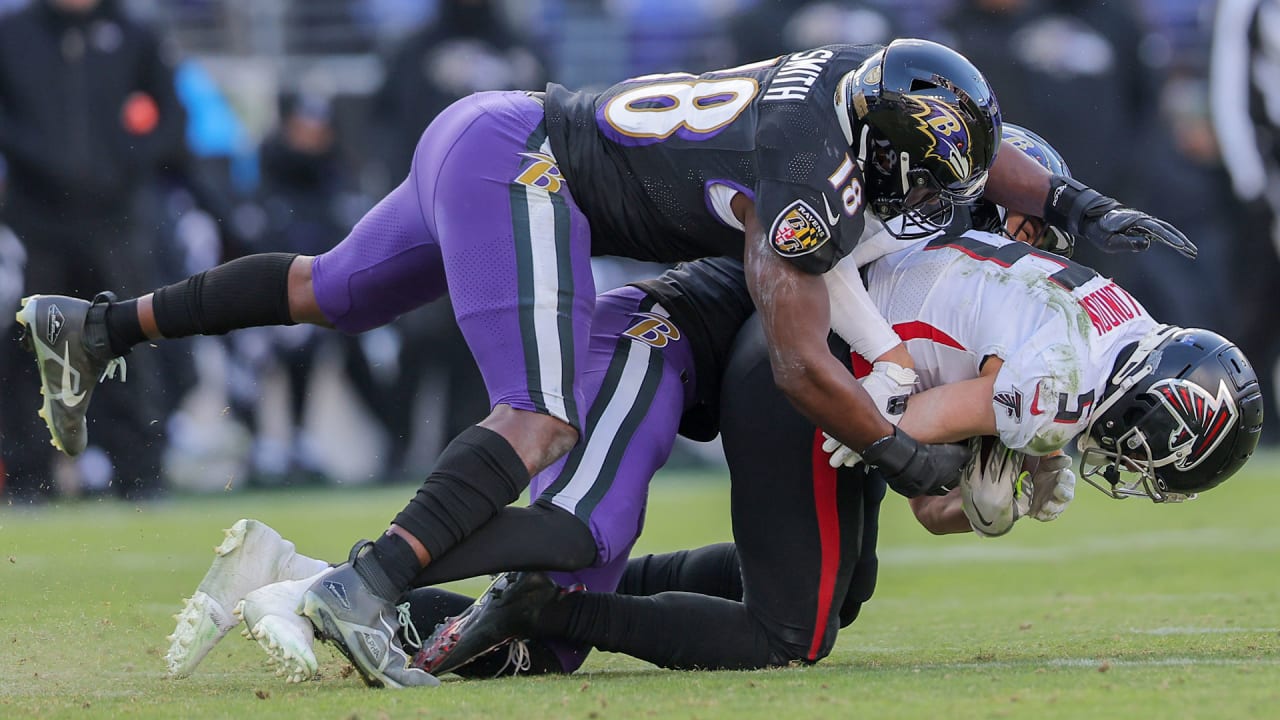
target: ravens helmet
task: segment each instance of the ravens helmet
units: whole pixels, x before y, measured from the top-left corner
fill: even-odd
[[[925,237],[949,225],[956,205],[971,205],[980,197],[1002,136],[1000,116],[995,94],[982,74],[962,55],[937,43],[914,39],[898,39],[881,49],[842,79],[835,101],[843,110],[840,118],[852,147],[862,165],[870,205],[893,235],[905,239]]]
[[[1256,373],[1238,347],[1216,333],[1202,329],[1161,326],[1138,342],[1127,358],[1122,358],[1079,441],[1081,478],[1113,497],[1146,496],[1157,502],[1180,501],[1217,486],[1242,467],[1258,444],[1263,419],[1262,396]],[[1127,482],[1120,476],[1121,471],[1137,476]]]

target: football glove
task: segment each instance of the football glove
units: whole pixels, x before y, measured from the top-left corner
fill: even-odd
[[[862,459],[859,454],[824,431],[823,435],[825,439],[822,447],[823,451],[831,455],[828,459],[829,465],[834,468],[845,467],[855,467]]]
[[[908,498],[930,495],[941,495],[958,482],[960,470],[971,457],[968,445],[948,444],[932,445],[922,444],[895,426],[893,432],[871,444],[862,454],[863,461],[880,470],[890,488]]]
[[[1187,257],[1195,260],[1198,252],[1196,246],[1171,224],[1120,203],[1073,179],[1055,174],[1050,180],[1050,191],[1044,207],[1044,219],[1050,224],[1079,237],[1084,237],[1105,252],[1146,251],[1153,242],[1167,245]]]
[[[975,437],[968,443],[973,455],[961,474],[960,489],[963,511],[974,532],[983,537],[996,537],[1006,534],[1024,513],[1021,501],[1029,492],[1025,484],[1029,473],[1024,472],[1025,454],[1010,449],[994,437]]]
[[[1071,458],[1063,453],[1042,457],[1034,472],[1029,479],[1024,479],[1022,491],[1018,498],[1019,516],[1029,516],[1041,522],[1051,521],[1059,517],[1073,499],[1076,479],[1071,467]]]
[[[859,381],[871,397],[876,407],[887,421],[896,426],[901,420],[905,411],[909,395],[913,392],[918,381],[918,377],[914,370],[888,361],[875,362],[870,373]],[[823,451],[829,454],[829,463],[831,467],[852,467],[861,461],[861,456],[828,434],[824,432]]]
[[[914,370],[888,361],[881,361],[873,364],[871,373],[860,380],[863,387],[871,397],[880,413],[887,421],[896,426],[901,420],[907,405],[908,397],[913,393],[919,378]]]

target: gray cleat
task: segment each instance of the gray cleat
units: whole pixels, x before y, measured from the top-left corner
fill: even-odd
[[[121,381],[125,379],[125,361],[110,353],[104,316],[107,305],[115,300],[114,294],[104,292],[97,295],[92,302],[66,296],[34,295],[24,299],[15,319],[24,327],[23,342],[35,355],[40,376],[43,404],[38,414],[46,423],[54,446],[69,456],[82,453],[87,444],[86,414],[91,394],[97,383],[119,371]]]
[[[405,613],[398,613],[386,596],[397,594],[381,569],[365,549],[373,544],[362,540],[352,549],[349,561],[321,574],[304,594],[301,613],[309,619],[322,638],[334,644],[352,663],[370,687],[429,687],[439,685],[439,680],[421,669],[409,667],[410,657],[401,646],[397,633],[403,624],[412,635],[417,635]]]

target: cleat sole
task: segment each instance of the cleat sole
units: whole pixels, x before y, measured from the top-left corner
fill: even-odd
[[[15,320],[23,326],[22,340],[24,347],[36,357],[38,371],[41,378],[40,393],[43,400],[42,406],[37,412],[38,416],[43,420],[50,434],[51,444],[57,450],[71,456],[61,441],[53,423],[51,408],[52,403],[51,394],[46,391],[44,376],[44,363],[47,357],[43,350],[35,344],[32,338],[36,321],[34,300],[40,299],[41,295],[32,295],[22,299],[19,311],[15,315]]]
[[[321,628],[323,638],[335,647],[352,665],[360,675],[367,686],[375,688],[381,688],[385,686],[383,680],[367,673],[355,659],[346,644],[352,641],[342,632],[333,616],[328,610],[325,601],[309,590],[304,597],[302,614],[311,619],[312,623]],[[390,682],[391,687],[400,688],[398,684]]]
[[[213,618],[215,611],[224,612],[217,602],[205,593],[197,591],[184,605],[183,609],[175,616],[177,623],[175,630],[169,637],[171,644],[165,656],[169,676],[176,678],[187,677],[217,643],[233,626],[220,628]]]

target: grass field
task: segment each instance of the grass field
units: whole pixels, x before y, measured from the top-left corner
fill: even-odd
[[[340,559],[356,537],[377,533],[414,487],[184,497],[140,507],[102,501],[0,511],[0,718],[57,717],[256,718],[260,717],[721,718],[1278,718],[1280,705],[1280,455],[1263,455],[1226,485],[1185,506],[1158,507],[1140,500],[1111,501],[1082,484],[1075,505],[1055,524],[1024,523],[1006,538],[932,537],[914,524],[903,500],[891,496],[884,507],[879,587],[857,623],[844,631],[832,656],[816,666],[757,672],[669,672],[623,656],[596,653],[578,676],[477,682],[449,681],[436,690],[368,691],[331,648],[321,647],[322,679],[292,686],[268,674],[256,644],[230,634],[189,680],[166,680],[162,660],[174,613],[202,576],[225,527],[244,515],[268,521],[310,555]],[[724,478],[668,474],[656,483],[642,552],[673,549],[729,538]]]

